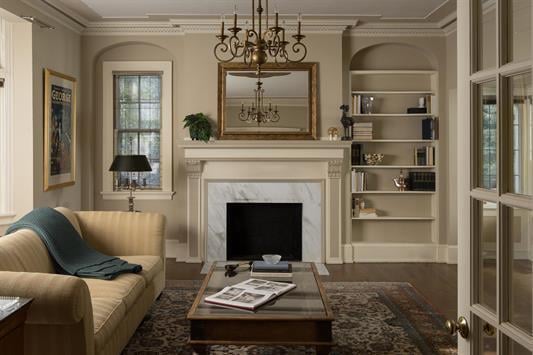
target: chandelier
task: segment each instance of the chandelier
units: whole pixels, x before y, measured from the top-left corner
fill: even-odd
[[[274,123],[279,121],[280,117],[277,106],[273,110],[272,103],[269,103],[268,108],[264,103],[264,89],[263,89],[259,70],[258,75],[257,87],[254,91],[254,102],[252,102],[252,105],[245,109],[244,104],[241,105],[241,110],[239,114],[239,119],[244,122],[251,123],[255,122],[259,126],[263,123],[267,123],[272,122]]]
[[[268,63],[269,58],[275,62],[281,64],[301,62],[307,56],[307,48],[301,41],[306,37],[301,34],[301,15],[298,13],[298,21],[297,34],[293,35],[295,42],[291,43],[286,40],[286,32],[285,28],[279,26],[279,13],[276,8],[274,26],[269,28],[269,17],[268,0],[266,0],[266,9],[265,24],[263,24],[263,13],[262,0],[258,0],[258,7],[255,9],[255,0],[252,0],[252,23],[251,28],[246,28],[243,35],[239,36],[242,28],[237,27],[237,9],[234,5],[233,27],[227,28],[231,35],[229,36],[225,34],[224,23],[224,17],[222,18],[221,33],[216,36],[219,40],[214,49],[214,55],[219,62],[227,63],[241,57],[243,62],[250,66],[254,65],[259,72],[261,65]],[[258,20],[256,25],[256,12]]]

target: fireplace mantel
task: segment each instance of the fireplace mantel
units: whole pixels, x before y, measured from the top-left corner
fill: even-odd
[[[346,201],[343,191],[343,183],[348,167],[351,142],[331,141],[212,141],[208,143],[189,141],[183,141],[180,145],[183,151],[187,173],[187,262],[201,262],[206,260],[207,217],[207,191],[210,182],[248,182],[253,181],[274,182],[309,181],[322,183],[323,189],[322,195],[323,243],[325,252],[322,261],[329,263],[343,263],[341,250],[343,225]]]

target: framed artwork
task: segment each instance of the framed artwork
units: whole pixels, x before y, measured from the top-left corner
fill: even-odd
[[[67,186],[75,184],[76,160],[76,79],[60,73],[45,68],[44,75],[44,191]]]

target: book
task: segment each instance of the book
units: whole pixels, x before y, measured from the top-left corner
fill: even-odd
[[[356,143],[352,143],[351,148],[351,164],[354,165],[362,165],[363,163],[363,148],[361,144]]]
[[[292,267],[290,272],[274,271],[256,271],[252,270],[250,273],[250,276],[255,278],[282,279],[288,279],[292,278],[293,274],[292,271]]]
[[[227,308],[231,308],[242,309],[252,311],[291,290],[297,287],[292,283],[277,282],[252,278],[234,285],[226,287],[220,291],[210,296],[203,298],[206,303]]]
[[[292,271],[292,265],[287,262],[289,261],[281,261],[276,264],[267,263],[267,262],[260,260],[262,261],[253,261],[252,266],[252,271],[263,272],[288,272]]]

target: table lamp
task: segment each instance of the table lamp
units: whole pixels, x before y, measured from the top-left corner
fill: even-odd
[[[128,184],[129,196],[128,195],[129,212],[135,212],[134,203],[134,198],[133,194],[136,188],[136,184],[134,184],[131,174],[133,172],[141,172],[152,171],[152,169],[146,156],[147,155],[116,155],[108,171],[117,172],[129,172],[130,176]]]

